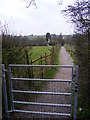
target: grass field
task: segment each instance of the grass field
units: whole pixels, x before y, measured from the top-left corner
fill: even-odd
[[[40,55],[44,55],[46,53],[48,56],[51,52],[50,51],[52,47],[52,46],[47,47],[49,46],[33,46],[32,49],[29,50],[29,55],[31,51],[31,53],[32,53],[30,57],[32,60],[36,60],[38,58],[42,56]],[[28,47],[28,49],[29,49],[29,48]]]
[[[44,55],[45,55],[46,52],[46,55],[50,55],[51,53],[51,49],[54,47],[50,46],[49,47],[47,46],[33,46],[32,48],[28,47],[29,54],[28,52],[29,56],[31,52],[31,56],[29,57],[31,61],[32,60],[33,61],[42,56],[41,55],[43,56]],[[51,68],[49,68],[46,73],[44,77],[46,78],[50,77],[48,78],[53,78],[53,76],[54,76],[56,72],[55,73],[56,69],[54,69],[48,70]],[[55,64],[58,64],[58,57],[60,50],[60,46],[57,47],[53,49],[56,49],[57,48],[56,52],[57,50],[57,52],[53,54],[55,54],[54,57],[54,59],[56,55]],[[52,57],[51,59],[51,56],[47,58],[47,64],[48,64],[50,60],[51,62]],[[32,64],[37,64],[40,62],[38,61],[36,62]],[[43,59],[42,64],[45,64],[45,60],[44,61]],[[38,73],[38,72],[37,71],[37,73]],[[39,76],[38,75],[38,77],[39,77]]]

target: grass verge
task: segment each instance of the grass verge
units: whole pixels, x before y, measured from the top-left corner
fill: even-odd
[[[78,99],[77,99],[77,119],[86,119],[87,120],[87,118],[89,118],[90,117],[90,110],[88,109],[88,106],[85,103],[83,103],[82,99],[81,99],[82,97],[81,97],[81,93],[80,90],[78,90]],[[75,47],[70,45],[65,45],[66,51],[69,53],[72,59],[72,58],[75,65],[78,64],[79,61],[77,60],[77,58],[76,58],[76,54],[75,54]],[[79,87],[84,87],[81,85],[80,81],[82,79],[82,77],[84,77],[82,73],[81,75],[79,74],[79,77],[80,77],[79,79]],[[74,102],[74,96],[73,96],[73,102]],[[73,104],[73,109],[74,109],[74,104]],[[74,92],[73,95],[74,95]],[[79,88],[79,89],[81,89]],[[81,77],[80,76],[81,76]],[[83,78],[84,79],[84,78]],[[87,99],[87,98],[86,99]]]
[[[65,48],[66,50],[70,55],[73,60],[73,63],[76,64],[77,64],[77,59],[75,55],[75,47],[70,45],[65,45]]]

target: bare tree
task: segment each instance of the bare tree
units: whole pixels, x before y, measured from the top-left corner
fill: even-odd
[[[89,31],[90,27],[90,6],[89,1],[81,0],[82,1],[77,0],[74,4],[75,5],[70,5],[67,7],[68,8],[62,11],[64,14],[69,16],[71,21],[73,22],[76,28],[77,32],[81,33],[85,33]]]
[[[10,33],[8,25],[9,24],[5,21],[3,24],[0,20],[0,34],[2,34],[6,35]]]

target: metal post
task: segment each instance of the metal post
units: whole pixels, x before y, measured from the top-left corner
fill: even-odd
[[[43,67],[41,67],[41,78],[43,78]],[[42,60],[42,54],[41,57],[41,66],[43,61]]]
[[[5,72],[4,64],[2,64],[2,84],[3,96],[4,100],[3,103],[4,101],[4,106],[5,110],[6,118],[9,119],[8,107],[7,94],[6,85]]]
[[[33,71],[33,67],[31,67],[31,77],[34,78]],[[34,85],[34,81],[32,81],[33,87]],[[31,59],[31,61],[31,66],[33,63]]]
[[[72,76],[71,89],[71,117],[72,115],[72,104],[73,92],[73,66],[72,68]]]
[[[74,120],[76,120],[77,107],[77,98],[78,86],[78,66],[76,66],[76,70],[75,83],[75,96],[74,109]]]
[[[11,104],[11,108],[12,112],[14,112],[14,108],[13,99],[12,86],[11,73],[11,67],[9,65],[9,74],[10,86],[10,92],[11,102],[10,100]]]

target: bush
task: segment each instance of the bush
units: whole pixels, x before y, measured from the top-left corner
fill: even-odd
[[[89,66],[88,51],[89,47],[88,49],[88,44],[87,40],[88,42],[87,38],[88,39],[86,35],[76,35],[76,48],[75,46],[76,50],[76,53],[77,61],[79,68],[79,88],[78,103],[78,110],[80,106],[83,110],[82,112],[78,112],[78,117],[81,117],[81,115],[83,119],[83,117],[87,118],[89,114],[88,104],[90,97],[88,94],[89,92],[88,86],[89,84],[89,77],[88,79],[89,71]]]

